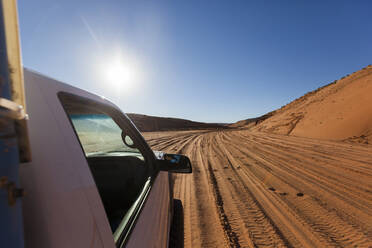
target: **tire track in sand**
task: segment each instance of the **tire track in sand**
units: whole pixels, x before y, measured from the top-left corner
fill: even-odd
[[[174,132],[170,134],[159,134],[157,138],[151,139],[151,144],[158,150],[165,150],[175,153],[181,152],[189,156],[193,164],[194,171],[192,175],[175,175],[174,196],[183,200],[185,212],[185,234],[184,247],[372,247],[372,234],[370,230],[372,221],[372,211],[369,207],[372,203],[372,191],[366,190],[371,179],[372,169],[370,165],[372,161],[372,150],[367,147],[292,137],[240,131],[224,131],[220,132]],[[359,178],[368,184],[357,185]],[[305,192],[301,196],[296,196],[297,192]],[[346,192],[347,197],[343,196],[341,192]],[[357,200],[362,197],[362,201]]]

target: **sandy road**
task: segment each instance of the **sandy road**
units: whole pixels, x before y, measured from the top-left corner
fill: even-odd
[[[186,131],[178,132],[145,133],[144,135],[153,149],[187,154],[192,161],[194,170],[192,175],[176,175],[174,195],[183,201],[184,213],[185,247],[372,247],[372,146],[351,144],[245,131]]]

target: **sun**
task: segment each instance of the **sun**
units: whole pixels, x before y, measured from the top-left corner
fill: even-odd
[[[131,90],[135,87],[138,82],[139,78],[139,72],[135,64],[128,61],[125,61],[121,59],[114,59],[105,65],[105,78],[108,84],[116,90],[121,91],[127,91]]]

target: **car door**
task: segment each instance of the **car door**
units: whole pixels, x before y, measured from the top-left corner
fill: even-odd
[[[167,247],[170,224],[170,197],[168,172],[159,172],[155,165],[155,156],[135,127],[118,109],[85,98],[64,92],[60,92],[58,96],[68,117],[84,153],[101,198],[115,243],[119,247]]]

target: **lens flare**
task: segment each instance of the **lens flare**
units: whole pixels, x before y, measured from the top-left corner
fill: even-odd
[[[111,86],[116,90],[122,91],[127,91],[132,89],[138,83],[139,79],[139,72],[137,68],[134,63],[125,62],[124,60],[120,59],[115,59],[108,63],[105,67],[105,76],[107,83]]]

